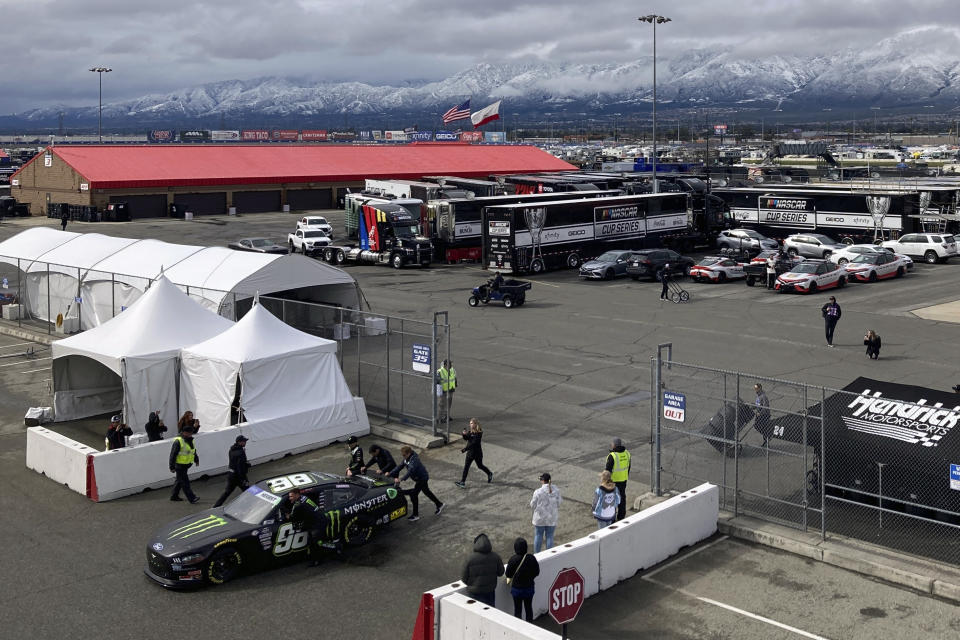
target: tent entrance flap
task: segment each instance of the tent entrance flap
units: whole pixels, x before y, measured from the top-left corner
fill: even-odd
[[[123,387],[121,377],[116,373],[96,360],[82,356],[68,356],[53,360],[53,371],[55,420],[59,422],[119,411],[123,405]]]

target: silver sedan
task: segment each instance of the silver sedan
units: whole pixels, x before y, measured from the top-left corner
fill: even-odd
[[[626,268],[630,257],[635,252],[631,250],[613,250],[606,252],[594,259],[588,261],[582,264],[579,271],[580,278],[607,280],[626,275]]]

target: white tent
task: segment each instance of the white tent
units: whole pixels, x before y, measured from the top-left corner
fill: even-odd
[[[228,318],[234,318],[234,306],[237,301],[252,298],[258,291],[262,296],[283,292],[294,299],[332,303],[351,309],[360,307],[360,296],[355,280],[342,270],[319,261],[296,255],[272,255],[233,251],[226,248],[174,244],[153,240],[138,240],[64,232],[46,227],[36,227],[24,231],[0,243],[0,261],[16,266],[27,274],[22,300],[31,315],[40,319],[53,319],[59,314],[81,318],[81,329],[97,326],[118,314],[137,299],[161,273],[200,303]]]
[[[177,367],[179,352],[182,347],[206,340],[230,328],[234,323],[211,312],[187,296],[166,278],[161,277],[130,308],[100,326],[52,344],[54,400],[56,421],[75,419],[112,411],[122,406],[125,420],[132,429],[140,431],[147,420],[150,411],[158,410],[166,423],[173,424],[177,418]]]
[[[337,360],[335,342],[301,332],[284,323],[258,303],[246,315],[229,329],[201,343],[186,347],[181,351],[180,407],[191,410],[202,423],[217,427],[230,425],[231,407],[238,391],[244,419],[251,422],[299,414],[307,416],[298,430],[302,431],[358,420],[353,399]]]

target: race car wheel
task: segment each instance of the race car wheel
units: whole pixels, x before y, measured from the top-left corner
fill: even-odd
[[[345,254],[343,250],[337,250],[335,257],[336,264],[341,265],[345,263]]]
[[[872,271],[869,276],[869,282],[873,283],[877,281],[878,277],[875,271]]]
[[[727,277],[726,273],[721,272],[718,276],[718,283],[725,283],[727,279]]]
[[[791,248],[787,250],[788,255],[795,257],[794,258],[798,256],[798,250],[794,248]]]
[[[898,267],[895,278],[902,278],[905,272],[903,267],[901,266],[902,267]]]
[[[843,288],[847,283],[847,278],[842,276],[838,279],[838,288]]]
[[[323,253],[323,260],[331,264],[334,260],[334,251],[331,249],[325,249]]]
[[[513,298],[509,295],[504,295],[502,300],[503,300],[504,307],[508,308],[512,308],[514,306],[514,302]]]
[[[391,263],[394,269],[401,269],[404,263],[403,256],[399,254],[395,254],[392,258]]]
[[[935,251],[929,250],[924,255],[924,261],[928,264],[937,264],[939,257]]]
[[[357,546],[364,544],[369,541],[373,534],[373,527],[367,524],[361,523],[359,517],[354,517],[346,526],[343,533],[344,542],[350,545]]]
[[[240,553],[231,547],[225,547],[214,552],[211,556],[207,563],[206,570],[207,580],[213,584],[222,584],[231,580],[238,575],[242,561]]]
[[[566,262],[568,268],[577,268],[580,266],[581,260],[578,254],[574,253],[568,255]]]
[[[603,280],[612,280],[614,277],[614,273],[613,269],[608,269],[604,272],[603,276]]]
[[[530,265],[530,271],[534,274],[538,274],[543,273],[544,269],[544,264],[541,258],[537,258],[532,261]]]
[[[478,297],[474,296],[470,296],[468,300],[468,305],[472,307],[477,307],[479,303]]]
[[[850,261],[849,260],[845,258],[841,258],[837,260],[838,265],[844,265],[848,263]]]

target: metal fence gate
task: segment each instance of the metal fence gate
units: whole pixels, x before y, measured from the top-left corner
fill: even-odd
[[[738,515],[746,515],[807,531],[819,531],[823,538],[836,533],[960,566],[960,493],[941,482],[916,482],[917,469],[848,438],[845,411],[864,399],[858,393],[674,361],[671,344],[664,344],[651,364],[652,408],[651,486],[656,493],[686,490],[706,481],[721,487],[721,507]],[[927,406],[902,403],[902,414],[933,410]],[[882,434],[886,425],[865,427]]]

